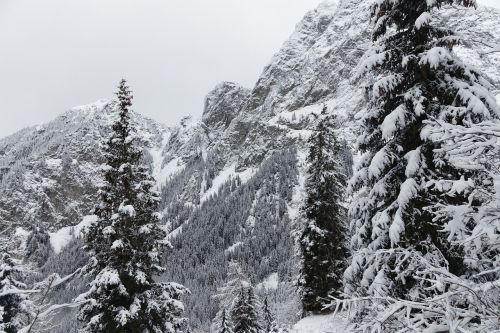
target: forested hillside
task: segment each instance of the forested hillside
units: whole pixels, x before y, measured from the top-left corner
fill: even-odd
[[[293,33],[266,66],[254,87],[246,88],[232,82],[223,82],[207,94],[201,119],[186,117],[176,127],[167,127],[143,116],[133,106],[116,101],[102,101],[69,110],[51,122],[22,130],[0,141],[0,236],[2,243],[0,308],[12,303],[21,304],[26,313],[15,323],[20,327],[38,318],[31,332],[69,333],[85,327],[88,332],[99,330],[97,314],[113,305],[99,285],[109,287],[107,269],[119,271],[128,291],[127,305],[147,298],[152,289],[162,287],[169,306],[149,313],[170,318],[174,325],[147,324],[166,332],[226,332],[307,332],[318,329],[314,317],[328,329],[369,330],[372,326],[382,332],[492,331],[498,328],[499,235],[500,151],[500,53],[491,51],[500,43],[500,10],[470,6],[472,1],[383,1],[341,0],[326,2],[304,16]],[[147,231],[123,229],[115,234],[120,223],[154,229],[154,236],[143,236],[147,248],[129,247],[142,254],[131,272],[123,242]],[[130,307],[123,316],[123,332],[133,332],[143,325]],[[113,185],[122,183],[125,176],[130,195],[123,199]],[[129,281],[142,273],[143,259],[152,267],[136,285]],[[0,312],[0,332],[18,332],[1,324],[11,315]],[[120,121],[128,129],[112,152],[116,140]],[[128,159],[116,163],[124,150],[130,153]],[[261,318],[255,326],[245,313]],[[108,266],[106,258],[121,258]],[[87,307],[91,299],[102,302]],[[160,251],[155,242],[168,246]]]

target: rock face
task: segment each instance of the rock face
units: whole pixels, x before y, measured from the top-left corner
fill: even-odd
[[[357,65],[369,45],[371,28],[369,2],[362,0],[342,0],[324,3],[307,14],[265,69],[252,89],[246,89],[234,83],[223,82],[208,94],[201,119],[184,118],[179,126],[169,128],[136,114],[132,117],[145,152],[145,163],[149,163],[162,195],[161,213],[170,230],[174,247],[165,258],[169,273],[164,277],[185,284],[194,294],[186,300],[187,308],[195,332],[205,332],[218,307],[211,297],[226,277],[226,265],[229,260],[238,260],[245,267],[256,284],[277,274],[279,281],[270,288],[259,288],[259,294],[271,295],[281,322],[295,321],[296,307],[294,281],[297,273],[292,232],[300,227],[299,211],[304,175],[306,140],[316,124],[316,116],[324,106],[343,121],[338,133],[353,150],[357,132],[357,113],[365,107],[363,78],[357,77]],[[0,230],[19,225],[27,229],[40,224],[51,230],[80,223],[82,217],[91,211],[100,181],[101,145],[115,116],[114,102],[100,102],[73,109],[47,124],[25,129],[0,141],[0,222]],[[447,10],[438,18],[463,35],[464,43],[455,50],[463,60],[483,70],[490,80],[500,89],[500,53],[481,56],[479,52],[487,48],[483,43],[500,44],[500,12],[489,8]]]
[[[39,225],[51,230],[78,223],[84,215],[88,215],[93,207],[101,178],[100,165],[102,163],[101,146],[109,131],[115,115],[115,102],[100,101],[90,105],[74,108],[49,123],[25,129],[0,141],[0,161],[1,175],[0,198],[0,220],[7,222],[11,225],[28,226]],[[135,113],[133,119],[144,146],[156,147],[161,144],[161,137],[169,131],[166,127]]]

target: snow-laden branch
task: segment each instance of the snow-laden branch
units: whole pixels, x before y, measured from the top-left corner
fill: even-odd
[[[474,40],[472,41],[483,45],[487,47],[487,49],[478,51],[479,55],[482,56],[488,55],[493,53],[500,52],[500,44],[493,44],[487,43],[481,40]]]
[[[334,316],[340,311],[351,312],[354,308],[357,312],[378,309],[375,313],[353,329],[362,332],[384,332],[388,331],[401,333],[416,332],[435,332],[434,328],[439,326],[441,331],[468,332],[472,328],[482,331],[494,331],[500,328],[500,324],[497,319],[500,318],[500,301],[497,296],[500,288],[500,279],[489,281],[479,278],[473,281],[454,275],[445,268],[436,266],[425,257],[416,252],[398,248],[382,249],[376,252],[380,256],[389,255],[396,256],[396,267],[392,272],[397,273],[401,266],[414,268],[411,273],[412,278],[426,286],[426,291],[439,290],[440,292],[428,298],[424,295],[416,294],[410,299],[402,299],[392,296],[375,293],[367,296],[346,295],[345,300],[332,297],[332,303],[325,308],[334,309]],[[498,269],[494,269],[484,274],[494,274]]]
[[[42,296],[40,300],[40,304],[37,308],[35,315],[29,325],[19,330],[19,333],[30,333],[38,321],[46,317],[55,311],[60,309],[77,307],[86,302],[81,301],[70,303],[59,304],[45,305],[44,303],[46,299],[50,292],[60,285],[64,283],[69,281],[81,272],[83,268],[78,268],[76,271],[66,276],[61,278],[58,274],[52,274],[43,281],[38,283],[34,286],[39,289],[35,289],[35,292],[42,292]]]
[[[9,295],[14,295],[29,294],[38,293],[41,291],[38,289],[27,290],[15,289],[10,289],[6,291],[0,293],[0,297],[3,297]]]

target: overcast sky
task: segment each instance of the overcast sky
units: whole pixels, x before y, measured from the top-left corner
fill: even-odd
[[[293,30],[295,25],[307,11],[317,6],[321,0],[79,0],[0,0],[0,137],[10,134],[26,126],[46,122],[73,106],[87,104],[102,98],[111,98],[119,79],[127,78],[134,92],[134,110],[172,126],[187,114],[198,115],[202,112],[204,97],[216,84],[224,80],[237,82],[248,87],[252,87],[263,68]],[[500,0],[480,0],[480,2],[500,7]]]

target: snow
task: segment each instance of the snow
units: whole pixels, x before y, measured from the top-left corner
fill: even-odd
[[[15,235],[16,237],[27,238],[30,234],[30,232],[26,230],[25,230],[21,227],[17,227],[15,231]]]
[[[373,95],[376,97],[380,97],[384,95],[385,94],[392,92],[397,85],[401,82],[403,78],[402,75],[398,74],[392,74],[379,79],[373,86]]]
[[[295,186],[293,190],[292,199],[290,203],[287,203],[287,211],[291,221],[296,222],[300,215],[300,210],[306,197],[305,190],[304,191],[305,186],[307,167],[307,162],[306,164],[307,155],[305,151],[299,150],[297,153],[297,157],[299,169],[298,183]]]
[[[370,176],[376,178],[380,176],[382,172],[390,162],[390,158],[387,152],[385,147],[381,149],[376,153],[371,161],[368,171]]]
[[[353,330],[349,329],[344,316],[339,315],[335,316],[329,314],[327,315],[317,315],[306,317],[301,320],[292,328],[291,333],[346,333],[353,332]]]
[[[123,241],[121,240],[115,240],[111,246],[111,249],[115,249],[122,248],[123,246]]]
[[[406,167],[405,174],[408,177],[412,177],[416,175],[420,168],[421,164],[421,149],[419,146],[418,148],[407,153],[405,157],[407,161],[408,162]]]
[[[52,169],[56,169],[60,168],[62,161],[61,159],[46,159],[46,163],[48,168]]]
[[[415,22],[415,26],[417,30],[419,30],[424,26],[426,26],[431,22],[432,18],[432,17],[428,12],[424,12],[419,16]]]
[[[230,246],[225,250],[225,253],[229,253],[233,252],[236,248],[244,244],[243,242],[239,241],[236,242]]]
[[[97,221],[97,215],[89,215],[83,217],[82,221],[78,225],[72,226],[64,227],[57,231],[53,233],[49,233],[50,239],[50,243],[55,253],[57,254],[74,239],[81,236],[85,231],[86,228]]]
[[[171,232],[167,235],[167,240],[173,239],[174,238],[182,232],[182,227],[184,226],[182,225],[178,227]]]
[[[285,121],[288,123],[296,123],[301,121],[305,118],[309,117],[314,114],[319,115],[323,108],[323,104],[316,104],[308,106],[289,112],[282,112],[271,118],[268,123],[275,126],[288,128],[288,127],[280,125],[280,123]]]
[[[382,123],[381,128],[382,132],[382,136],[385,140],[389,140],[394,134],[397,130],[405,125],[405,116],[407,112],[405,105],[401,104],[388,115],[387,115]]]
[[[222,170],[212,181],[212,186],[207,190],[200,196],[200,205],[206,201],[213,195],[217,194],[219,189],[229,180],[234,178],[239,177],[242,183],[243,184],[249,180],[255,173],[257,169],[249,168],[245,170],[240,172],[236,172],[236,163],[234,163]]]
[[[278,287],[279,282],[279,278],[278,273],[275,272],[266,277],[262,282],[256,285],[256,289],[259,289],[267,291],[272,290],[276,290]]]
[[[164,160],[163,151],[169,140],[172,132],[164,132],[163,135],[162,141],[160,145],[152,148],[149,152],[153,160],[152,165],[152,175],[156,182],[156,187],[159,188],[167,182],[170,177],[183,170],[185,166],[180,157],[175,158],[165,165],[163,164]]]
[[[133,206],[131,205],[123,205],[123,203],[121,203],[118,209],[118,211],[124,215],[126,215],[130,217],[134,217],[136,214],[136,212]]]
[[[423,65],[428,64],[432,69],[436,69],[437,68],[442,64],[447,62],[453,60],[453,59],[449,51],[443,47],[434,47],[426,52],[424,56],[423,56],[418,64]]]

